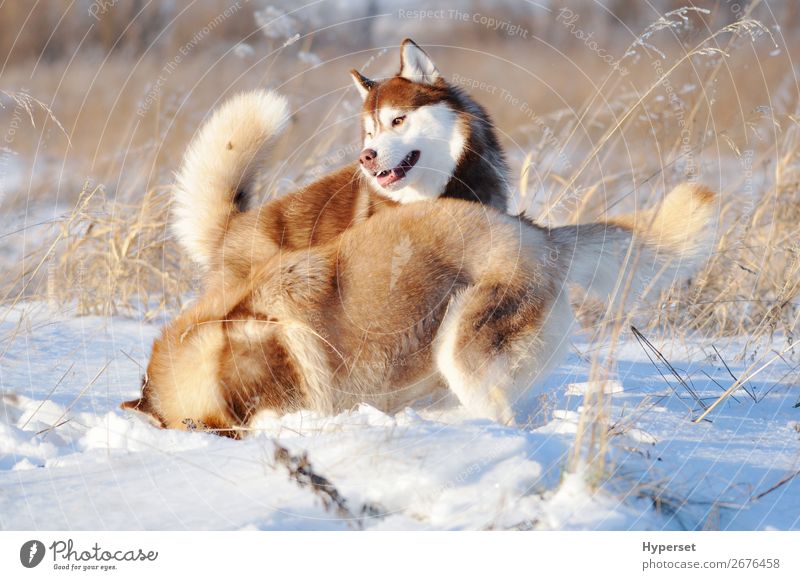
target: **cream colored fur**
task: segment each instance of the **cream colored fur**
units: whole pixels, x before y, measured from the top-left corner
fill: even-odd
[[[605,300],[632,302],[681,281],[698,266],[699,262],[708,256],[708,250],[714,238],[714,194],[702,185],[684,183],[673,189],[658,206],[649,210],[640,210],[635,215],[617,217],[601,222],[558,227],[550,231],[558,247],[559,261],[568,271],[569,281],[576,283]]]
[[[174,186],[173,229],[180,243],[193,260],[205,266],[210,266],[212,255],[218,251],[227,223],[233,212],[246,208],[259,171],[264,166],[274,137],[281,133],[289,117],[287,99],[271,91],[255,90],[237,95],[226,102],[216,110],[192,141],[185,155]]]

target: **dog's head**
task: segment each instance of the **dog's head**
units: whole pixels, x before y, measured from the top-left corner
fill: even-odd
[[[457,109],[453,90],[441,76],[437,68],[428,55],[409,38],[401,44],[400,69],[395,76],[379,81],[369,79],[355,70],[351,71],[356,86],[364,101],[361,118],[363,150],[360,156],[361,169],[376,191],[401,203],[434,198],[442,194],[464,152],[469,128],[466,112]]]

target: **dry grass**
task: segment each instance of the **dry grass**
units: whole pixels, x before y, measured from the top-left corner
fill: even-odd
[[[356,508],[351,508],[346,498],[329,479],[318,473],[313,467],[306,453],[299,455],[294,455],[287,449],[274,441],[275,448],[274,455],[274,464],[282,466],[287,470],[289,478],[302,488],[307,489],[320,500],[324,510],[358,529],[364,529],[365,520],[372,519],[380,519],[386,516],[385,510],[381,506],[371,503],[364,503]]]
[[[739,166],[741,178],[720,182],[721,199],[716,250],[703,269],[682,287],[673,287],[659,298],[660,310],[627,311],[622,308],[605,311],[595,303],[583,303],[583,321],[590,321],[594,339],[608,347],[603,354],[592,357],[590,377],[596,386],[584,398],[569,470],[585,472],[591,484],[598,485],[613,471],[606,463],[613,433],[610,418],[611,404],[602,387],[610,377],[616,347],[634,320],[642,320],[649,330],[679,340],[691,333],[703,336],[749,335],[754,346],[778,333],[789,344],[782,351],[791,350],[800,313],[800,257],[798,253],[800,198],[798,167],[798,111],[794,90],[778,83],[769,102],[785,102],[787,109],[760,106],[745,114],[741,109],[741,126],[711,129],[725,117],[700,101],[691,104],[667,97],[665,107],[647,105],[658,88],[665,88],[671,97],[676,91],[674,84],[681,68],[708,59],[708,71],[697,79],[702,87],[715,86],[727,67],[735,96],[741,100],[741,85],[728,65],[742,45],[766,38],[776,49],[778,45],[767,26],[747,17],[758,2],[753,2],[741,19],[689,44],[665,67],[656,67],[657,76],[627,98],[628,102],[601,124],[594,145],[577,168],[554,178],[561,186],[542,205],[541,215],[545,220],[565,205],[565,198],[575,197],[569,219],[581,220],[599,192],[606,193],[609,181],[602,176],[603,169],[616,181],[627,169],[614,164],[607,150],[613,150],[615,141],[640,148],[649,139],[624,136],[636,132],[635,114],[654,129],[657,150],[671,152],[641,185],[657,176],[663,186],[671,164],[682,159],[681,150],[703,163],[710,140],[718,142],[715,163],[721,172]],[[751,355],[752,365],[715,403],[703,409],[695,421],[705,419],[719,403],[780,357],[757,352],[757,345]],[[664,59],[665,55],[651,45],[653,32],[678,29],[691,8],[667,13],[630,46],[649,47]],[[604,113],[585,108],[575,121],[569,120],[554,134],[569,142],[579,124],[589,118],[598,121]],[[690,132],[690,138],[669,142],[669,126],[690,127],[705,124],[706,130]],[[748,133],[761,140],[759,151],[741,150],[733,127],[739,130],[738,140],[752,147]],[[585,180],[595,160],[602,159],[601,172],[594,182]],[[603,202],[594,214],[600,216],[620,201],[603,196]],[[695,179],[697,169],[686,165],[683,178]],[[753,177],[758,167],[766,168],[757,186]],[[578,196],[574,192],[583,177],[586,184]],[[623,280],[620,304],[625,300],[626,284]],[[519,180],[524,187],[530,181],[526,175]],[[616,84],[612,74],[602,82]],[[759,131],[766,131],[773,139],[764,139]],[[530,153],[522,167],[527,172]]]
[[[161,313],[178,311],[191,289],[193,267],[186,262],[169,236],[167,231],[169,198],[168,190],[150,190],[136,205],[110,201],[101,186],[86,186],[73,209],[61,219],[55,220],[53,239],[29,255],[2,297],[4,302],[13,305],[25,300],[46,300],[58,308],[79,315],[116,315],[141,316],[151,320]]]
[[[154,318],[160,312],[178,310],[189,291],[193,279],[186,276],[193,271],[170,238],[167,229],[169,198],[168,189],[147,191],[138,205],[113,202],[105,198],[103,188],[97,187],[90,191],[84,191],[74,212],[60,226],[61,243],[48,267],[46,292],[49,300],[64,304],[74,301],[77,315],[93,314],[107,316],[119,314],[141,314],[146,319]]]

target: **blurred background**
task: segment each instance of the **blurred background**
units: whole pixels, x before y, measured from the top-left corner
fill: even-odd
[[[290,190],[356,158],[359,148],[359,99],[347,72],[353,67],[374,78],[394,74],[399,64],[398,45],[407,35],[426,48],[448,81],[464,88],[490,111],[512,166],[517,194],[511,209],[526,211],[545,224],[575,222],[651,205],[673,185],[689,178],[722,192],[717,252],[700,275],[666,296],[648,323],[664,330],[696,330],[710,335],[794,333],[800,313],[800,210],[798,162],[798,44],[800,5],[793,0],[647,0],[557,0],[366,1],[322,0],[306,4],[257,0],[199,0],[187,3],[138,0],[51,0],[0,4],[0,266],[4,271],[4,303],[47,299],[69,314],[123,314],[148,318],[175,312],[197,284],[197,273],[176,250],[166,227],[171,178],[194,131],[216,105],[238,91],[255,87],[273,87],[289,97],[294,116],[269,169],[264,199]],[[591,325],[597,314],[586,310],[581,319]]]

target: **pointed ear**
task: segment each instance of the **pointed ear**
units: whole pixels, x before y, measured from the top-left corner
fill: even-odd
[[[360,94],[363,100],[366,100],[368,94],[371,89],[375,86],[375,82],[362,75],[361,73],[352,68],[351,73],[354,83]]]
[[[434,63],[426,53],[415,42],[408,38],[402,41],[400,55],[401,66],[398,75],[413,82],[428,84],[433,84],[440,78],[440,74]]]
[[[123,402],[119,405],[122,410],[127,410],[137,412],[143,414],[155,426],[164,428],[165,426],[162,420],[152,408],[148,400],[143,396],[142,398]]]
[[[120,408],[124,410],[138,410],[143,403],[142,398],[133,400],[127,401],[120,404]]]

